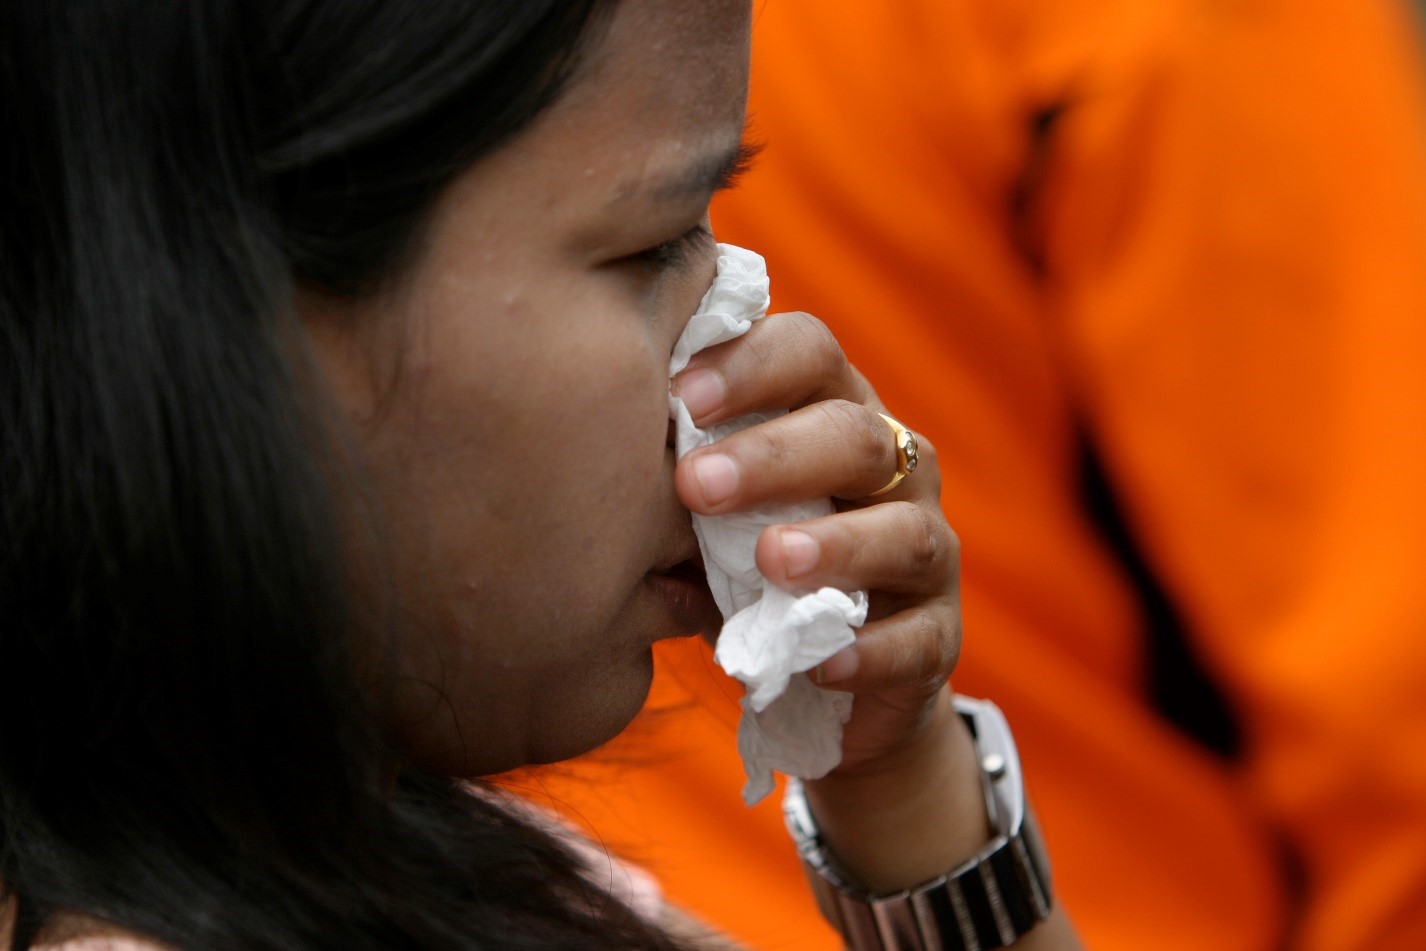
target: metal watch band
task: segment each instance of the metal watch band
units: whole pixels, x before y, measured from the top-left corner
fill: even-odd
[[[987,808],[996,836],[973,857],[942,876],[907,891],[881,896],[870,895],[848,882],[823,844],[798,780],[789,778],[784,802],[784,817],[806,867],[820,906],[853,951],[988,951],[1010,945],[1049,915],[1053,903],[1049,868],[1033,817],[1027,813],[1018,756],[1004,716],[993,703],[956,696],[954,705],[975,736]]]

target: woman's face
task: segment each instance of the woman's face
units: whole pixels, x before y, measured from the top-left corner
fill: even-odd
[[[747,0],[625,0],[563,97],[507,146],[465,172],[439,200],[416,259],[391,288],[354,303],[305,296],[300,305],[342,408],[353,420],[372,498],[364,505],[397,596],[402,644],[394,727],[415,762],[447,773],[472,775],[571,756],[609,739],[637,713],[652,677],[651,644],[661,638],[695,633],[719,622],[703,584],[682,580],[697,549],[687,513],[675,499],[667,407],[667,367],[674,342],[712,279],[716,252],[707,235],[668,248],[703,222],[712,191],[737,155],[744,118],[749,18]]]

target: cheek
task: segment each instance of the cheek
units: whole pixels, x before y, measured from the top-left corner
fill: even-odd
[[[641,338],[631,339],[620,349],[612,339],[596,349],[566,352],[553,368],[563,383],[552,411],[560,437],[553,465],[559,470],[550,503],[570,516],[567,526],[578,542],[596,552],[603,546],[607,556],[617,553],[599,539],[630,541],[628,536],[649,524],[650,516],[669,501],[660,494],[669,480],[666,457],[667,417],[667,357]]]
[[[433,333],[408,369],[401,413],[387,422],[401,425],[394,477],[405,482],[433,538],[436,576],[458,575],[456,592],[509,593],[513,611],[557,577],[569,598],[587,605],[637,570],[652,519],[666,503],[667,353],[645,316],[589,293],[582,304],[507,296],[500,321],[455,321],[441,334]]]

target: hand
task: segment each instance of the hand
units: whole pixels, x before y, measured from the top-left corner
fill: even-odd
[[[923,742],[927,733],[946,728],[945,684],[959,652],[958,542],[939,510],[940,481],[934,448],[919,436],[921,465],[892,491],[871,499],[897,469],[897,453],[892,431],[878,414],[884,408],[866,379],[850,365],[826,326],[806,313],[770,315],[739,339],[698,354],[674,383],[700,427],[756,411],[788,409],[792,412],[691,452],[677,464],[676,481],[681,501],[694,511],[715,516],[771,503],[833,497],[838,513],[803,523],[768,527],[758,539],[758,567],[773,583],[796,591],[828,586],[869,590],[871,611],[854,645],[820,665],[812,678],[823,686],[857,694],[852,716],[844,731],[844,757],[835,774],[879,771]]]
[[[920,466],[893,490],[872,498],[896,470],[896,448],[877,396],[821,322],[804,313],[768,316],[742,337],[696,355],[674,384],[700,427],[756,411],[788,409],[792,412],[691,452],[680,460],[674,474],[680,498],[693,511],[714,516],[771,503],[833,497],[837,513],[794,525],[772,525],[761,534],[756,551],[759,568],[772,582],[797,591],[827,586],[870,591],[870,613],[853,646],[822,664],[820,686],[857,694],[844,733],[844,761],[824,779],[807,785],[807,795],[822,836],[841,866],[869,891],[883,895],[926,882],[972,856],[991,836],[973,740],[952,707],[946,684],[960,650],[959,544],[939,508],[940,479],[934,447],[918,434]],[[1014,944],[1028,951],[1081,947],[1058,905],[1049,920]]]

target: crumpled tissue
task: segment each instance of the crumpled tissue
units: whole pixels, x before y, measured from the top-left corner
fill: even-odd
[[[779,505],[722,516],[692,515],[711,591],[725,620],[714,655],[721,668],[746,686],[737,743],[747,776],[742,795],[747,806],[755,804],[773,790],[773,770],[807,779],[822,777],[840,762],[842,727],[851,713],[852,694],[816,688],[804,674],[855,640],[853,629],[864,623],[867,610],[866,592],[847,593],[830,587],[798,595],[775,587],[760,574],[754,561],[757,536],[769,525],[796,522],[833,513],[830,499]],[[740,336],[767,313],[769,281],[762,256],[732,245],[720,244],[716,278],[674,348],[669,378],[683,370],[695,353]],[[782,414],[751,414],[699,430],[681,399],[670,392],[670,413],[676,425],[677,456]]]

